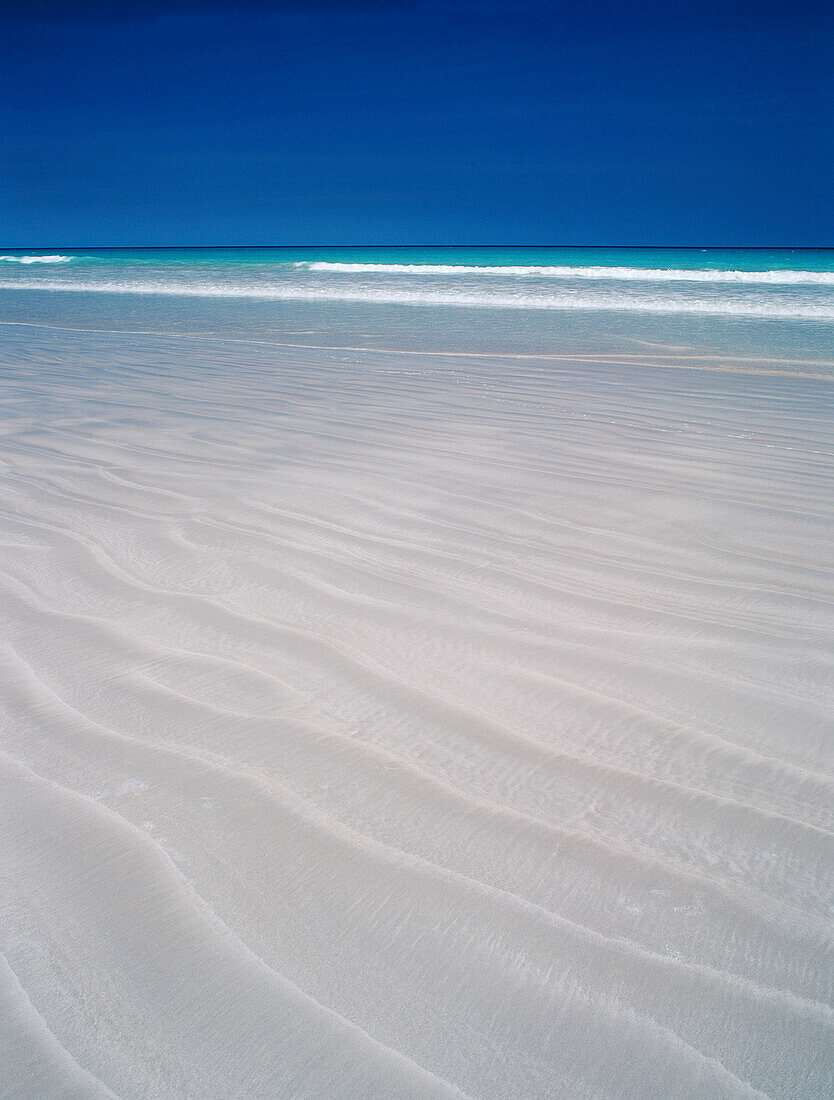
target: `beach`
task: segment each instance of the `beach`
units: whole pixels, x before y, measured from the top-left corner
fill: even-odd
[[[127,1097],[825,1098],[834,1088],[834,738],[834,431],[834,368],[823,356],[832,282],[779,280],[783,303],[768,314],[766,279],[716,322],[741,335],[732,353],[687,329],[677,343],[657,337],[684,324],[675,308],[639,307],[644,342],[615,295],[659,297],[648,276],[617,275],[605,308],[585,302],[560,346],[550,329],[517,341],[490,299],[466,349],[465,326],[382,327],[380,314],[341,313],[341,326],[276,331],[264,296],[260,327],[246,314],[208,329],[181,288],[160,305],[148,291],[93,288],[89,304],[44,282],[84,280],[59,262],[10,275],[0,289],[0,580],[2,735],[0,739],[0,1060],[6,1096]],[[103,324],[115,301],[143,314]],[[780,354],[766,353],[772,324],[786,334]],[[706,292],[685,273],[678,302]]]

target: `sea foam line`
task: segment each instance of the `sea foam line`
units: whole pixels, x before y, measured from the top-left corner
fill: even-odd
[[[324,261],[308,262],[295,262],[294,267],[310,271],[340,273],[378,273],[424,275],[478,275],[519,276],[654,281],[834,285],[834,272],[828,271],[782,270],[656,269],[608,266],[500,266],[361,263],[345,263]]]
[[[22,256],[6,255],[0,255],[0,262],[19,263],[27,265],[34,264],[51,264],[68,263],[75,257],[64,255],[56,254],[54,255],[26,255]]]
[[[209,283],[139,282],[75,282],[0,280],[0,289],[217,298],[320,302],[325,301],[428,306],[558,311],[579,310],[628,312],[709,314],[757,318],[834,320],[834,302],[813,303],[763,299],[743,300],[721,298],[654,297],[613,292],[584,294],[556,293],[534,295],[441,289],[416,291],[391,287],[259,285],[253,286]]]

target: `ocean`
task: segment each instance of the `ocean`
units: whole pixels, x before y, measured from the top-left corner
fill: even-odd
[[[305,344],[529,354],[653,352],[678,358],[693,355],[827,362],[834,358],[834,249],[474,248],[319,248],[88,249],[6,250],[0,252],[0,321],[95,329],[177,332]]]

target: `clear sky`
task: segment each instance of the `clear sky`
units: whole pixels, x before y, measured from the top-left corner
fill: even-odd
[[[298,0],[288,3],[154,0],[132,4],[63,0],[2,0],[0,35],[0,245],[257,244],[397,243],[834,245],[834,39],[830,5],[821,2],[633,3],[525,0]]]

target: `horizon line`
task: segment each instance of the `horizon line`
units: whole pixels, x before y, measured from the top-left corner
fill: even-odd
[[[461,248],[483,249],[493,248],[566,249],[570,248],[601,249],[621,248],[625,249],[666,250],[733,250],[766,251],[770,250],[811,251],[834,251],[834,245],[801,245],[779,244],[757,245],[707,244],[641,245],[618,243],[590,244],[565,243],[553,244],[525,244],[487,243],[475,244],[457,243],[429,244],[416,242],[376,244],[348,243],[337,244],[331,242],[319,244],[270,244],[260,243],[250,244],[126,244],[104,245],[87,244],[69,245],[50,244],[8,245],[0,244],[0,249],[11,251],[44,251],[48,249],[93,249],[101,251],[129,249],[134,250],[186,249],[193,250],[228,249],[233,250],[262,249],[384,248],[424,248],[428,249]]]

